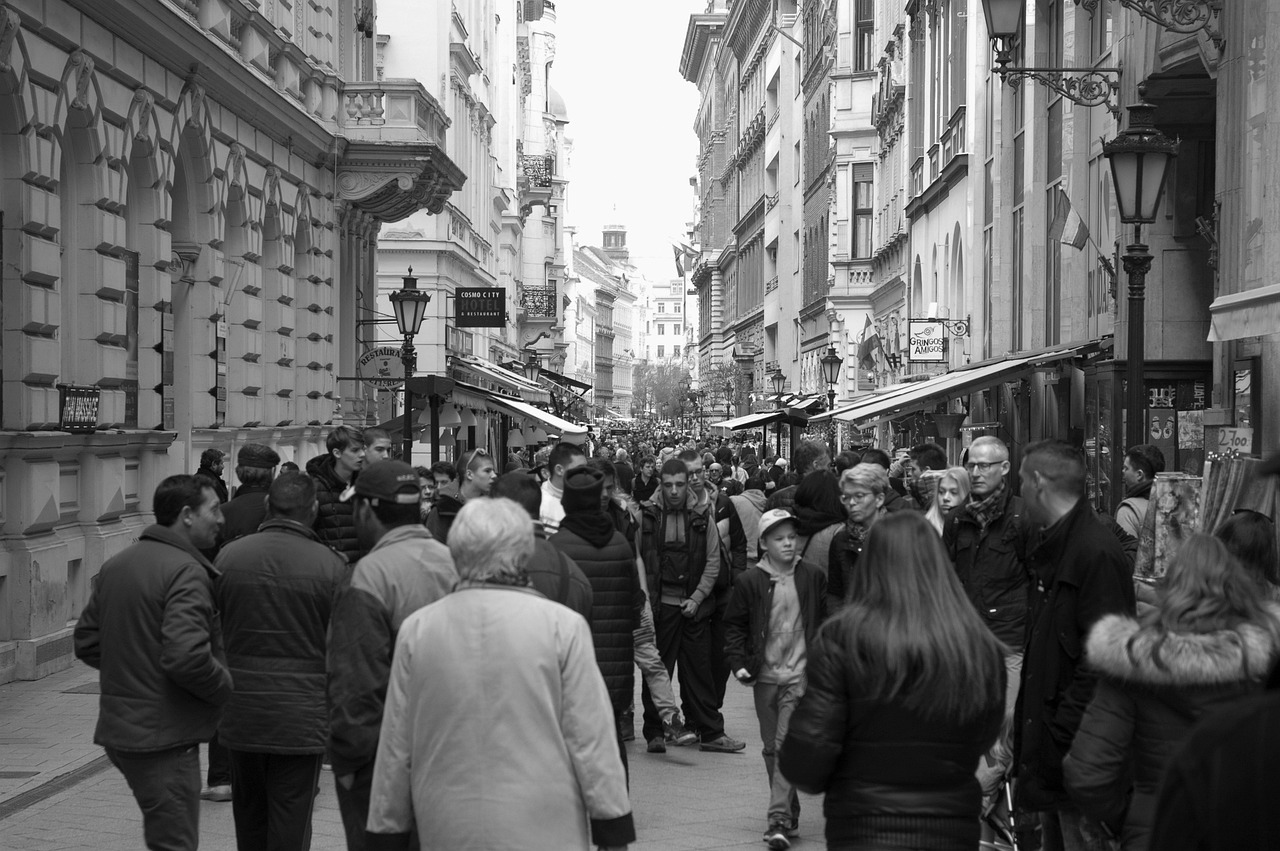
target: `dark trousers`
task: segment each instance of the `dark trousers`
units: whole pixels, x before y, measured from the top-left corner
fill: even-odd
[[[363,851],[366,847],[365,834],[370,805],[372,779],[375,764],[371,762],[352,775],[339,775],[335,768],[335,790],[346,837],[348,851]],[[416,828],[412,832],[410,843],[410,851],[418,851],[419,845]]]
[[[211,787],[231,784],[231,770],[229,754],[227,748],[223,747],[215,734],[208,744],[208,763],[206,779],[206,785]]]
[[[200,802],[200,765],[198,744],[154,753],[129,753],[107,748],[106,755],[125,778],[142,812],[145,844],[150,851],[193,851],[198,847]]]
[[[711,669],[715,695],[715,705],[718,710],[722,709],[727,687],[727,683],[731,673],[725,650],[727,628],[723,617],[727,609],[729,595],[727,591],[722,598],[717,598],[714,612],[709,620]]]
[[[232,801],[238,851],[308,851],[311,844],[313,807],[323,754],[286,755],[230,750]]]
[[[678,679],[685,722],[692,729],[697,730],[703,743],[723,736],[724,726],[716,695],[710,653],[711,631],[708,619],[685,618],[678,605],[660,604],[655,612],[656,647],[669,674],[678,667]],[[641,690],[644,709],[643,733],[646,740],[664,735],[661,719],[646,686]]]

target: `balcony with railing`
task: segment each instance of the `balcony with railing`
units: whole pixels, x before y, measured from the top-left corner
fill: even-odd
[[[552,180],[555,175],[555,157],[550,155],[522,155],[520,159],[521,175],[527,186],[531,189],[549,189],[552,185]]]
[[[523,285],[519,291],[519,309],[525,319],[556,319],[558,315],[556,289],[554,285]]]

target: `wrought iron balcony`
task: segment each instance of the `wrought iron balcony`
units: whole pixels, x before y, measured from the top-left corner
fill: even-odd
[[[555,286],[537,285],[526,285],[521,288],[519,295],[519,308],[527,318],[540,319],[549,318],[554,320],[557,316],[557,295]]]
[[[548,155],[522,155],[521,160],[521,173],[530,188],[550,188],[555,174],[555,157]]]

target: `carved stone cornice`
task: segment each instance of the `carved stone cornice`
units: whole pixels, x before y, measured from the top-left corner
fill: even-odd
[[[338,197],[381,222],[396,222],[422,208],[433,214],[440,213],[450,196],[464,185],[466,177],[436,143],[418,142],[397,144],[352,142],[338,168]]]

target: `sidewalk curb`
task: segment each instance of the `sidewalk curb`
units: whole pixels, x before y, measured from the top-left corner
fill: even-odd
[[[0,822],[83,781],[100,773],[111,766],[109,758],[103,754],[80,766],[0,803]]]

